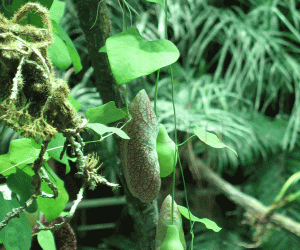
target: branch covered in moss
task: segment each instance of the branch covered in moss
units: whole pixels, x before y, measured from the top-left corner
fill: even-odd
[[[106,53],[99,53],[100,48],[105,45],[106,39],[112,34],[108,10],[105,1],[102,1],[98,7],[98,2],[93,0],[76,0],[72,1],[68,0],[66,5],[75,5],[78,12],[78,17],[80,22],[80,26],[86,38],[88,49],[96,80],[96,87],[104,103],[111,101],[115,101],[117,107],[125,107],[125,94],[121,87],[117,85],[111,71]],[[154,249],[154,245],[156,229],[158,218],[158,210],[156,201],[146,204],[133,197],[128,188],[122,174],[122,170],[118,169],[117,173],[118,173],[122,186],[125,190],[127,204],[129,208],[129,212],[133,219],[134,220],[135,230],[138,234],[139,240],[139,249]],[[116,137],[116,141],[120,144],[120,140]]]

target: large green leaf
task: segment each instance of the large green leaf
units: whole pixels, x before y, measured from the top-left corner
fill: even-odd
[[[179,57],[179,52],[176,46],[172,42],[167,40],[149,41],[143,39],[137,28],[131,28],[123,32],[108,38],[106,41],[105,48],[103,47],[98,52],[105,52],[105,49],[107,53],[112,72],[118,84],[126,83],[141,76],[150,74],[159,69],[175,62]]]
[[[108,124],[117,121],[126,117],[126,113],[122,110],[117,108],[114,101],[111,101],[107,103],[98,107],[89,109],[86,112],[86,118],[88,119],[89,123],[95,123]]]
[[[66,140],[66,138],[61,134],[63,133],[57,133],[56,136],[56,138],[52,138],[49,144],[48,145],[47,152],[49,155],[50,156],[57,161],[62,163],[66,165],[66,174],[70,172],[70,166],[68,160],[70,160],[74,162],[78,158],[74,158],[68,157],[66,153],[64,154],[62,159],[60,159],[60,155],[63,149],[64,144]]]
[[[21,206],[24,206],[26,201],[31,197],[32,193],[32,177],[23,171],[17,168],[17,169],[16,173],[12,174],[7,178],[7,182],[6,183],[10,190],[11,190],[15,193],[20,197],[20,202]],[[34,213],[37,209],[37,203],[35,200],[31,206],[26,208],[25,210],[30,213]]]
[[[16,168],[10,163],[9,156],[10,158],[9,154],[3,154],[5,155],[0,155],[0,174],[1,174],[5,177],[9,176],[11,174],[16,172]]]
[[[20,139],[11,141],[10,150],[10,154],[0,155],[0,174],[6,177],[11,174],[16,172],[16,167],[23,169],[27,165],[33,163],[37,159],[40,152],[40,145],[36,143],[33,139],[24,138]],[[64,143],[66,139],[61,133],[56,133],[56,139],[52,138],[48,146],[47,151],[44,156],[44,160],[48,160],[50,156],[56,160],[66,165],[66,173],[70,172],[70,166],[68,160],[76,161],[76,158],[67,157],[66,153],[60,161],[60,154],[63,148]]]
[[[64,183],[54,172],[45,161],[43,167],[46,171],[50,180],[57,187],[59,195],[55,200],[50,198],[43,198],[39,196],[36,201],[39,209],[46,217],[49,222],[57,218],[64,209],[67,202],[68,202],[69,198],[68,194],[64,187]],[[21,199],[21,204],[25,202],[31,195],[32,189],[31,183],[32,177],[34,173],[30,166],[28,165],[21,170],[17,168],[16,174],[11,174],[8,178],[8,185],[11,190],[20,195]],[[53,194],[53,192],[45,181],[43,181],[41,186],[41,190],[49,194]],[[33,212],[36,210],[30,208],[29,212]],[[31,206],[35,206],[34,204]]]
[[[0,231],[0,240],[4,245],[6,250],[29,250],[31,246],[31,228],[26,218],[24,213],[21,213],[18,218],[11,219],[6,227]],[[4,219],[7,213],[12,211],[12,209],[21,207],[16,198],[9,200],[4,200],[2,193],[0,191],[0,222]]]
[[[19,169],[28,164],[33,163],[38,156],[39,155],[41,146],[34,141],[33,139],[23,138],[21,139],[13,140],[10,145],[10,148],[9,159],[12,165],[17,165]],[[44,155],[44,160],[48,160],[49,156],[46,151]]]
[[[61,21],[63,16],[65,5],[65,3],[57,0],[55,0],[49,12],[53,27],[53,35],[54,41],[52,45],[48,48],[48,51],[50,55],[51,61],[52,61],[54,65],[63,70],[65,70],[72,64],[72,60],[68,50],[67,46],[62,37],[60,34],[59,29]]]
[[[65,44],[66,50],[65,48],[63,49],[68,51],[68,52],[74,67],[76,73],[78,73],[82,68],[81,61],[77,51],[72,41],[68,35],[61,26],[57,24],[54,20],[51,20],[53,28],[53,33],[57,35]],[[57,54],[54,50],[53,53],[54,58]],[[63,48],[62,45],[61,48]]]
[[[66,3],[62,1],[56,0],[54,0],[49,12],[50,16],[50,19],[55,21],[58,25],[60,25],[63,17],[64,11],[64,10]]]
[[[81,108],[82,104],[81,104],[74,99],[70,94],[68,98],[68,99],[71,104],[75,109],[77,111]]]
[[[56,250],[55,240],[53,234],[50,230],[41,230],[37,235],[37,239],[39,243],[43,250]]]
[[[39,210],[46,216],[48,222],[49,222],[57,218],[64,209],[65,208],[65,204],[68,202],[69,198],[68,194],[64,187],[64,183],[53,171],[48,165],[49,164],[45,163],[44,166],[47,172],[50,179],[57,188],[59,193],[58,197],[54,200],[54,199],[38,197],[37,200]],[[42,183],[41,190],[49,194],[53,194],[52,190],[49,188],[47,183],[43,181]]]
[[[66,70],[72,64],[72,60],[69,54],[68,49],[65,43],[64,42],[57,34],[53,33],[54,42],[53,43],[48,49],[49,55],[50,53],[50,58],[53,64],[57,67],[62,70]]]

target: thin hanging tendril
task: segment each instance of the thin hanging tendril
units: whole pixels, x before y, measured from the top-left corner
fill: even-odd
[[[158,83],[159,79],[160,69],[158,69],[157,74],[156,82],[155,87],[155,95],[154,106],[154,110],[156,117],[157,115],[157,107],[156,109],[157,105],[156,106],[157,102],[157,97]]]
[[[89,28],[92,29],[94,27],[97,21],[99,10],[99,8],[100,4],[105,0],[101,0],[98,4],[97,7],[96,18],[94,24]]]
[[[192,220],[191,219],[191,215],[188,202],[187,195],[186,186],[182,167],[179,155],[177,141],[177,126],[176,111],[174,99],[174,84],[172,66],[171,64],[170,66],[171,83],[172,87],[172,102],[173,108],[174,118],[175,136],[174,136],[176,148],[175,155],[175,160],[177,156],[178,157],[180,169],[182,177],[184,187],[184,191],[187,208],[189,212],[189,217],[191,230],[190,232],[192,236],[191,246],[191,250],[193,249],[193,240],[194,236],[192,228],[193,228]],[[174,169],[173,176],[172,196],[171,217],[171,224],[174,224],[174,206],[175,190],[175,186],[176,172]],[[165,0],[165,39],[168,39],[167,28],[167,0]],[[176,160],[175,163],[176,165]]]

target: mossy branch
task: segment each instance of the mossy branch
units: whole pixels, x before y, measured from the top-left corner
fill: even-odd
[[[83,153],[84,144],[79,132],[86,128],[87,120],[80,117],[68,100],[69,94],[69,88],[66,81],[54,77],[53,67],[47,52],[48,47],[52,44],[53,40],[52,28],[48,10],[37,3],[26,3],[20,8],[10,20],[0,13],[0,61],[6,66],[0,72],[0,84],[3,90],[0,94],[0,120],[3,120],[16,131],[20,131],[22,136],[35,139],[41,146],[39,157],[35,160],[32,168],[34,172],[32,180],[33,187],[33,192],[30,198],[26,202],[24,206],[15,209],[7,214],[5,218],[0,224],[0,230],[6,226],[10,219],[17,217],[23,210],[31,205],[40,196],[46,198],[54,198],[58,197],[58,189],[51,181],[43,168],[44,156],[48,145],[57,132],[62,132],[67,139],[63,152],[64,154],[67,143],[70,143],[77,156],[77,161],[76,165],[78,170],[77,176],[83,179],[83,187],[80,192],[83,192],[85,187],[89,186],[90,189],[94,189],[98,183],[103,183],[112,187],[117,187],[118,185],[108,182],[104,177],[98,175],[97,171],[99,167],[99,158],[95,155],[84,156]],[[34,11],[41,16],[46,29],[37,28],[31,25],[22,25],[18,23],[31,11]],[[79,193],[77,201],[72,209],[71,213],[63,224],[69,221],[73,215],[78,204],[82,198],[82,194]],[[53,195],[40,191],[43,179],[53,192]]]

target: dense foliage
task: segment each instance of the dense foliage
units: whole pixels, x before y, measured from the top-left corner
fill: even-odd
[[[300,171],[300,144],[298,134],[300,127],[300,43],[300,22],[299,5],[298,1],[275,0],[260,1],[256,0],[223,1],[205,0],[169,0],[167,3],[170,16],[167,29],[168,39],[176,45],[180,52],[180,60],[173,65],[174,84],[174,98],[176,109],[178,136],[178,145],[186,140],[196,125],[214,133],[227,145],[235,149],[238,156],[231,150],[210,148],[199,141],[191,140],[180,149],[191,211],[199,217],[207,217],[217,222],[223,229],[217,234],[197,224],[194,225],[194,249],[243,249],[246,245],[252,249],[271,250],[298,249],[300,244],[300,238],[290,233],[266,226],[262,231],[257,224],[243,224],[245,210],[230,201],[204,180],[195,176],[188,157],[191,150],[217,173],[240,190],[256,198],[267,206],[272,204],[290,176]],[[71,1],[66,1],[67,5],[62,26],[71,38],[81,58],[83,69],[78,75],[55,68],[56,77],[64,77],[71,88],[71,95],[82,104],[80,111],[83,115],[88,108],[99,106],[103,102],[92,87],[95,82],[83,33],[79,27],[78,17]],[[124,2],[121,6],[118,1],[108,0],[114,35],[131,25],[137,27],[142,37],[150,41],[165,38],[164,11],[160,6],[140,0]],[[175,128],[172,103],[170,70],[164,67],[161,71],[158,84],[157,117],[171,135]],[[117,181],[111,165],[116,165],[118,161],[115,155],[116,150],[113,140],[108,140],[103,144],[87,148],[88,151],[102,150],[103,174]],[[142,88],[146,89],[150,97],[154,97],[154,86],[156,79],[156,73],[131,81],[129,88],[129,96],[134,96]],[[103,239],[108,249],[134,249],[134,232],[125,236],[121,234]],[[300,204],[297,199],[276,210],[296,221],[300,219]],[[10,140],[17,136],[2,123],[0,127],[0,149],[2,154],[7,152]],[[185,205],[180,196],[182,192],[182,179],[177,176],[178,205]],[[187,246],[191,243],[190,224],[183,220]],[[170,180],[165,179],[162,184],[161,202],[165,193],[169,192]],[[286,194],[296,193],[300,186],[297,182],[293,185]]]

